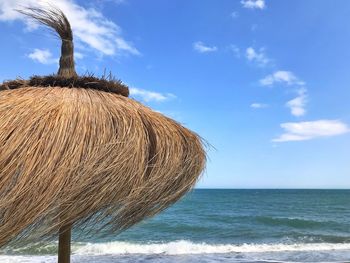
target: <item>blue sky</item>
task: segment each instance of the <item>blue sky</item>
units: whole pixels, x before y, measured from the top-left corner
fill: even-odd
[[[210,143],[207,169],[197,187],[204,188],[350,188],[350,73],[350,26],[348,20],[350,0],[292,0],[288,1],[272,0],[180,0],[174,1],[152,0],[93,0],[89,1],[57,0],[53,3],[63,9],[72,23],[75,37],[77,71],[81,73],[88,71],[100,75],[107,69],[130,86],[132,97],[177,120],[198,133]],[[33,74],[48,74],[56,72],[60,43],[48,30],[27,21],[12,9],[16,7],[37,4],[36,0],[0,0],[0,29],[2,37],[0,52],[0,81],[21,77],[26,78]]]

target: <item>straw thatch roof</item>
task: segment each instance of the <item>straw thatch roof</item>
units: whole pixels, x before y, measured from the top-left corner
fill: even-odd
[[[38,240],[54,238],[66,226],[80,227],[84,234],[103,234],[117,233],[161,211],[175,202],[193,187],[205,165],[205,153],[199,136],[172,120],[132,99],[126,97],[128,93],[126,86],[116,81],[84,79],[73,75],[71,80],[57,76],[12,81],[0,84],[0,247],[23,239]]]
[[[60,227],[71,224],[75,226],[88,222],[94,224],[108,232],[118,232],[162,210],[176,201],[193,186],[204,167],[205,156],[199,137],[176,122],[150,109],[131,99],[115,94],[91,89],[23,87],[19,89],[0,91],[0,245],[3,245],[22,234],[26,236],[45,237],[55,236]]]

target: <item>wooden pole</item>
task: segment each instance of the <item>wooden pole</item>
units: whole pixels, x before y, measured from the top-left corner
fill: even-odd
[[[58,255],[58,263],[70,263],[71,245],[71,225],[67,225],[67,226],[60,228],[59,232],[59,236]]]

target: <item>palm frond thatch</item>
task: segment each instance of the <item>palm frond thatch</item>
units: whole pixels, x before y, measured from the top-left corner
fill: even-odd
[[[82,228],[93,225],[95,229],[101,230],[99,234],[119,232],[161,211],[175,202],[193,187],[205,166],[205,154],[200,138],[194,133],[172,120],[154,111],[131,99],[112,93],[91,89],[67,88],[24,87],[17,89],[0,91],[0,247],[23,239],[38,240],[56,238],[60,229],[70,225]]]

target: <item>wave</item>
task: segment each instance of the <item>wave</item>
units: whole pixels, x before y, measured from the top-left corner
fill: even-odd
[[[243,244],[239,245],[233,244],[218,244],[196,243],[184,240],[165,243],[152,243],[142,244],[123,242],[93,243],[87,243],[73,250],[74,254],[94,255],[111,254],[163,254],[170,255],[193,254],[206,254],[229,253],[253,253],[276,252],[296,252],[342,250],[350,250],[350,243],[314,243],[292,244]]]
[[[74,242],[72,245],[72,254],[77,255],[111,255],[134,254],[155,254],[174,255],[197,254],[216,254],[239,253],[251,253],[296,252],[338,251],[345,250],[350,250],[350,243],[305,243],[285,244],[287,243],[255,244],[251,243],[247,244],[220,244],[196,243],[185,240],[180,240],[176,241],[163,243],[134,243],[117,241],[102,243],[88,243]],[[5,250],[0,250],[0,255],[55,255],[57,252],[57,242],[51,242],[53,243],[38,244],[17,248],[9,248]]]

